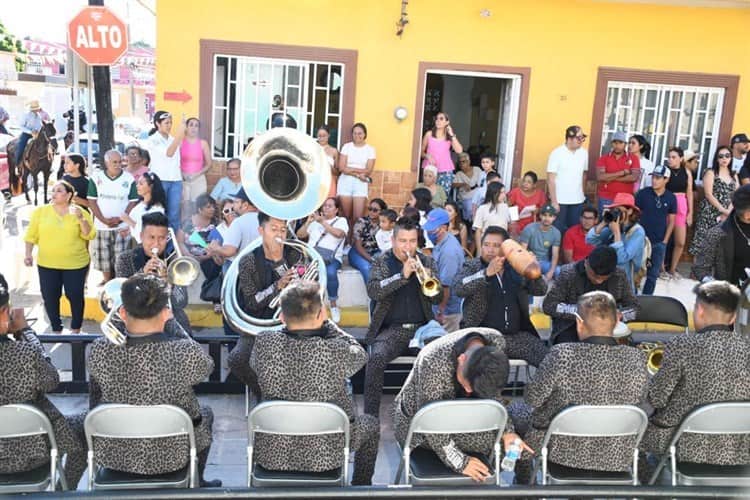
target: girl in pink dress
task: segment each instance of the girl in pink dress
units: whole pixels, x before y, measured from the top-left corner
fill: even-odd
[[[180,146],[180,167],[182,175],[182,200],[181,207],[182,217],[189,217],[195,212],[195,200],[198,196],[207,192],[207,183],[205,173],[211,166],[211,159],[210,150],[207,142],[199,137],[200,121],[196,118],[189,118],[186,123],[186,135]]]
[[[451,148],[457,153],[463,153],[463,148],[450,125],[450,120],[448,115],[444,112],[439,112],[435,117],[433,128],[424,134],[422,142],[422,154],[423,160],[422,167],[429,165],[435,165],[438,171],[437,182],[444,189],[446,193],[450,193],[453,182],[453,178],[455,166],[451,157]]]

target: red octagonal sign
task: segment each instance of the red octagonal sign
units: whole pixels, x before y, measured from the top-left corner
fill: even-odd
[[[106,7],[95,6],[82,9],[70,22],[68,26],[68,42],[71,49],[83,59],[88,65],[112,65],[128,51],[128,43],[127,28],[124,22]]]

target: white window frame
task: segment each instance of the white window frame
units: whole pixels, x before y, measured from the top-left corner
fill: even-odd
[[[725,91],[723,87],[688,86],[667,84],[643,83],[620,81],[608,81],[602,126],[601,154],[606,154],[610,148],[610,139],[616,131],[624,131],[627,135],[642,134],[652,144],[650,159],[657,165],[666,163],[669,147],[682,144],[684,150],[691,149],[699,155],[699,164],[698,179],[710,163],[716,148],[722,119]],[[614,128],[608,123],[611,91],[618,89],[615,107]],[[634,123],[635,111],[633,95],[636,90],[642,91],[643,95],[638,122]],[[652,130],[645,130],[644,117],[647,111],[654,111],[654,126]],[[703,129],[700,133],[699,143],[693,139],[698,115],[703,115]],[[688,117],[684,112],[686,94],[694,93],[693,101],[688,123]],[[670,114],[678,112],[678,118],[675,130],[666,127]],[[655,106],[647,106],[647,95],[648,91],[657,91]],[[665,107],[665,100],[671,100],[675,93],[680,93],[679,102],[676,108],[671,102]],[[713,104],[715,107],[712,127],[707,127],[708,117]],[[623,103],[622,90],[630,90],[630,101]],[[701,93],[707,97],[705,109],[699,105]],[[628,117],[624,130],[618,127],[624,115]],[[668,137],[675,136],[674,144],[668,142]],[[706,152],[705,144],[710,145]],[[688,133],[682,133],[685,128]]]
[[[258,96],[256,92],[254,102],[249,102],[250,95],[244,91],[248,84],[245,80],[246,65],[255,64],[258,69],[262,63],[274,66],[281,66],[286,73],[284,81],[288,81],[289,67],[300,66],[300,75],[298,84],[293,85],[285,84],[288,89],[292,87],[298,90],[298,106],[287,106],[285,101],[285,108],[297,110],[296,118],[298,129],[312,135],[314,132],[313,128],[334,118],[338,120],[338,133],[333,146],[339,148],[342,138],[342,120],[344,100],[346,63],[337,61],[309,60],[245,56],[216,53],[212,59],[213,75],[211,100],[211,130],[210,139],[212,158],[219,160],[225,160],[240,155],[247,138],[245,136],[245,111],[255,110],[257,125]],[[326,102],[330,101],[330,91],[333,75],[332,66],[341,67],[340,75],[338,112],[331,112],[330,104],[326,106],[324,120],[320,123],[314,123],[317,90],[326,90]],[[225,87],[227,105],[216,103],[217,70],[219,57],[228,60]],[[225,156],[215,156],[215,150],[216,112],[219,110],[225,111],[224,118],[223,150]],[[230,84],[235,86],[235,109],[232,132],[230,132],[229,93]],[[323,65],[328,65],[327,87],[317,85],[317,71]],[[230,69],[233,58],[236,62],[236,77],[232,80]],[[227,151],[228,136],[234,136],[233,151]],[[313,81],[312,96],[308,95],[309,78],[315,78]],[[274,71],[272,69],[270,84],[273,88]],[[308,112],[309,99],[312,99],[311,108]],[[287,96],[285,91],[283,98],[286,100]]]

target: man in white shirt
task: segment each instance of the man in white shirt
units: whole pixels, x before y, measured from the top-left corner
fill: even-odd
[[[234,211],[240,215],[229,227],[223,241],[223,245],[220,245],[217,240],[212,241],[207,250],[209,255],[225,259],[224,268],[226,270],[234,257],[259,236],[258,226],[259,228],[258,213],[256,207],[254,206],[242,187],[238,192],[233,195],[234,201]]]
[[[569,227],[578,223],[585,201],[585,181],[588,168],[588,153],[582,146],[587,136],[580,126],[573,125],[567,128],[565,134],[565,143],[552,151],[549,157],[547,169],[547,180],[551,203],[559,213],[555,223],[562,235]]]
[[[743,165],[747,154],[750,149],[750,140],[745,133],[739,133],[732,136],[731,141],[732,155],[733,153],[732,170],[733,173],[738,173]]]
[[[114,274],[116,255],[127,249],[117,247],[119,227],[123,221],[121,215],[129,212],[138,202],[138,196],[133,176],[122,169],[121,156],[118,150],[110,150],[104,154],[105,170],[96,169],[90,174],[87,196],[94,219],[95,227],[97,233],[91,245],[93,267],[103,272],[103,279],[102,284],[110,280]]]

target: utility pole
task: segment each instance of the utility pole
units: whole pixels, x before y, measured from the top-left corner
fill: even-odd
[[[95,100],[97,115],[97,124],[98,140],[100,152],[100,160],[103,167],[104,164],[104,153],[113,148],[115,144],[114,137],[114,121],[112,105],[112,98],[110,68],[109,66],[93,66],[93,78],[95,94]],[[89,6],[104,6],[104,0],[88,0]]]

